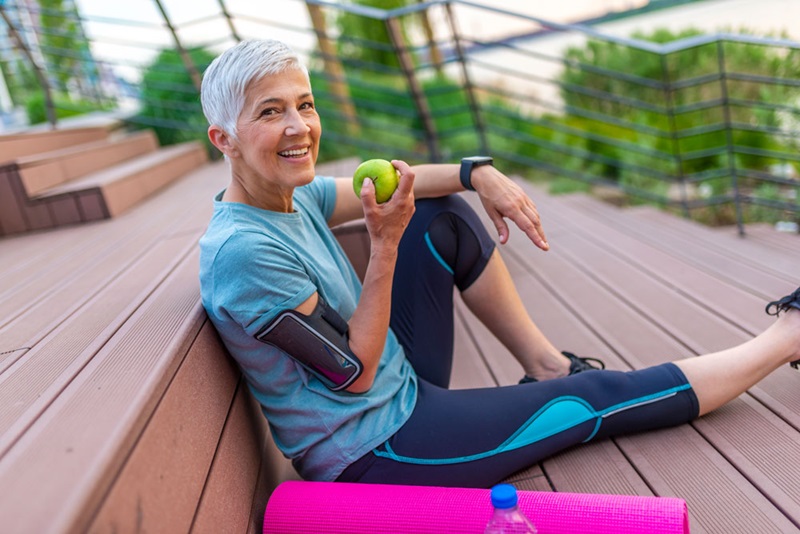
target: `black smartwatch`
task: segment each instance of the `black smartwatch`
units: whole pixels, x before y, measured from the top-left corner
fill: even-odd
[[[472,156],[470,157],[466,157],[461,159],[460,178],[461,183],[466,190],[476,191],[475,190],[471,183],[471,174],[474,167],[485,165],[493,165],[493,158],[488,156]]]

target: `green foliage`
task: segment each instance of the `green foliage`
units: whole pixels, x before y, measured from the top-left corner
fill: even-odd
[[[341,11],[336,20],[341,35],[338,41],[339,53],[343,58],[396,68],[399,66],[385,22],[381,20]],[[352,0],[351,3],[362,6],[390,10],[406,6],[410,0]],[[400,20],[406,33],[405,26],[408,16]]]
[[[15,106],[25,105],[26,101],[33,92],[40,90],[39,83],[33,70],[30,66],[26,65],[22,60],[13,60],[0,63],[2,69],[2,73],[5,78],[10,97]]]
[[[145,69],[140,88],[141,92],[142,108],[139,114],[132,119],[132,123],[154,130],[161,145],[168,145],[193,140],[202,140],[212,150],[206,134],[207,124],[201,108],[199,93],[195,87],[178,51],[174,49],[166,49],[161,51],[152,63]],[[199,71],[203,72],[214,58],[213,54],[203,48],[196,48],[188,51],[190,58]]]
[[[627,189],[641,189],[677,200],[673,183],[683,177],[710,177],[697,184],[705,197],[730,194],[732,166],[741,171],[768,172],[770,165],[781,162],[781,154],[795,154],[797,141],[774,133],[795,115],[782,110],[797,103],[800,91],[794,82],[800,78],[800,51],[740,42],[714,42],[702,44],[664,56],[619,44],[591,39],[582,47],[568,49],[561,82],[566,114],[560,121],[565,125],[575,124],[576,117],[586,124],[576,126],[583,134],[571,136],[562,134],[560,141],[582,154],[584,169],[590,169],[597,179],[616,181]],[[690,29],[675,33],[661,28],[649,34],[636,33],[633,38],[659,43],[700,36],[700,30]],[[587,139],[603,130],[604,124],[616,123],[616,131],[609,133],[610,144]],[[739,183],[746,192],[754,188],[767,195],[775,192],[752,181]],[[712,208],[707,218],[729,219],[728,210]],[[624,149],[628,140],[637,150]],[[727,76],[720,78],[720,62]],[[761,210],[750,210],[754,215],[762,216]]]
[[[57,119],[62,119],[104,109],[108,109],[110,105],[100,105],[96,102],[88,100],[73,100],[67,95],[60,93],[55,93],[53,97],[54,108]],[[24,103],[28,121],[31,125],[45,122],[48,120],[47,116],[44,93],[39,88],[32,92]]]
[[[42,9],[39,18],[42,28],[42,50],[47,63],[48,71],[56,82],[56,90],[66,92],[68,82],[72,79],[80,79],[81,56],[89,50],[87,41],[81,38],[77,22],[77,13],[68,11],[64,4],[64,0],[39,0],[39,5]]]

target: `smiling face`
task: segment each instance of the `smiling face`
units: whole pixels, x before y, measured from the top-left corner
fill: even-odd
[[[250,196],[256,197],[257,204],[268,205],[280,198],[290,203],[291,192],[294,188],[311,182],[315,174],[315,163],[318,156],[321,127],[308,79],[304,71],[291,69],[278,74],[267,76],[250,84],[246,91],[245,102],[237,122],[237,139],[226,137],[226,147],[234,178]]]

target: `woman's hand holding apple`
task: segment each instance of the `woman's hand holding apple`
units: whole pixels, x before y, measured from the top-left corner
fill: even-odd
[[[398,244],[415,210],[413,188],[415,175],[407,163],[399,160],[391,160],[392,172],[399,173],[399,182],[395,191],[391,193],[389,199],[380,204],[376,198],[376,186],[371,179],[362,179],[359,192],[363,207],[366,225],[371,241],[372,253],[381,252],[396,254]]]

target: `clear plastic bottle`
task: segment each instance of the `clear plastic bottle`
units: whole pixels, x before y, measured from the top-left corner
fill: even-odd
[[[516,490],[514,486],[507,484],[500,484],[493,487],[491,491],[491,498],[494,509],[493,515],[486,527],[484,534],[536,534],[537,530],[533,524],[519,509],[517,505],[518,498]]]

